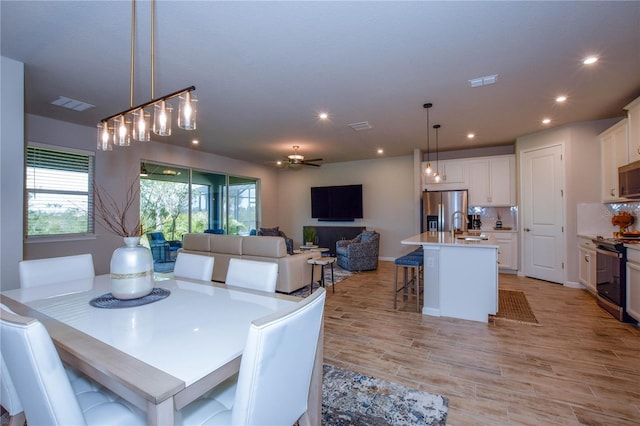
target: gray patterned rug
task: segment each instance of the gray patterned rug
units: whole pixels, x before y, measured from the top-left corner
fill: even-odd
[[[323,426],[346,426],[429,425],[445,425],[448,411],[448,399],[442,396],[428,393],[347,370],[328,364],[324,364],[322,422]]]

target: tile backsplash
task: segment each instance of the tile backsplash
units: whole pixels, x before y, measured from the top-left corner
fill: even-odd
[[[493,230],[498,219],[501,219],[503,228],[512,228],[514,231],[518,229],[518,206],[512,206],[510,207],[471,207],[467,210],[469,215],[478,214],[482,223],[481,230]]]
[[[640,203],[635,202],[631,203],[614,203],[610,204],[592,203],[582,203],[577,205],[577,233],[585,235],[600,235],[608,237],[612,236],[612,233],[619,231],[618,227],[611,224],[611,218],[615,215],[623,211],[629,212],[635,219],[635,223],[628,229],[633,230],[640,230],[640,225],[638,222],[640,215]]]

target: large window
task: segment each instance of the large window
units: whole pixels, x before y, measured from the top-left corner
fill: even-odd
[[[26,183],[27,211],[27,237],[36,237],[94,233],[94,228],[92,216],[93,208],[93,194],[94,158],[92,153],[55,148],[42,145],[30,144],[27,149]]]
[[[237,235],[247,235],[256,228],[258,211],[257,204],[258,180],[254,178],[245,178],[147,162],[142,162],[141,167],[140,194],[141,200],[140,207],[141,219],[145,232],[159,231],[163,232],[167,240],[180,240],[182,235],[189,232],[203,232],[208,229],[212,232]]]

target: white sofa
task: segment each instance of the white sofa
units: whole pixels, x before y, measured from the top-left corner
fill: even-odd
[[[225,282],[229,259],[234,258],[240,258],[252,260],[273,262],[278,264],[278,275],[276,291],[286,293],[290,293],[309,284],[311,277],[311,265],[307,264],[308,259],[322,257],[320,252],[304,252],[288,256],[285,241],[282,237],[262,236],[242,236],[201,233],[184,234],[181,252],[211,256],[215,258],[212,281]],[[314,278],[320,278],[320,268],[315,265]]]

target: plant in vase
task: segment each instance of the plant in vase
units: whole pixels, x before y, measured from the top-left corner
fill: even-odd
[[[139,194],[138,179],[134,179],[128,188],[124,202],[119,204],[101,185],[94,185],[94,200],[97,222],[106,229],[124,238],[125,246],[117,248],[112,255],[110,264],[111,286],[112,295],[119,299],[132,299],[145,296],[152,292],[154,287],[153,270],[153,259],[149,249],[139,245],[142,229],[139,218],[132,223],[128,221],[127,217],[131,208],[137,199]]]
[[[313,227],[305,227],[303,231],[303,235],[306,246],[313,245],[315,240],[316,234],[316,229]]]

